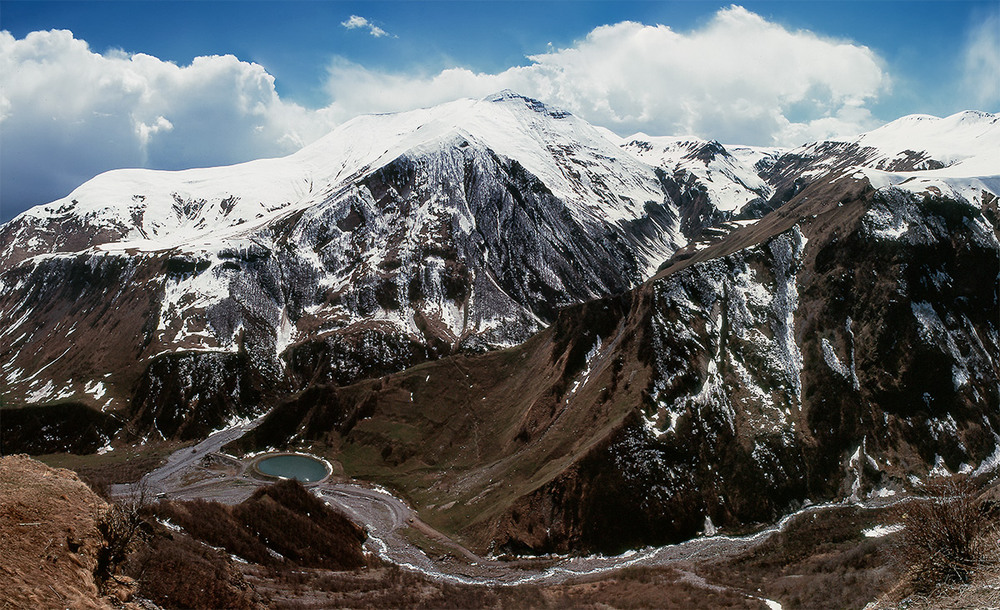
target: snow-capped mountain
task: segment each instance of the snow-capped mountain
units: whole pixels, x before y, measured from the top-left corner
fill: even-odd
[[[447,359],[346,387],[323,384],[282,401],[243,449],[336,439],[345,455],[375,456],[362,465],[364,475],[403,491],[429,519],[458,524],[464,537],[494,552],[618,552],[688,539],[711,525],[731,532],[790,513],[806,502],[852,501],[901,495],[926,478],[953,473],[988,474],[1000,467],[1000,222],[994,208],[934,194],[874,185],[858,170],[812,181],[780,208],[752,224],[745,224],[688,255],[675,255],[653,279],[624,294],[565,308],[550,327],[512,350]]]
[[[95,450],[116,434],[119,442],[198,437],[232,419],[273,410],[247,440],[247,450],[308,440],[351,453],[344,466],[397,488],[443,523],[464,523],[464,536],[486,548],[520,551],[619,550],[691,537],[707,522],[726,528],[775,518],[807,500],[887,495],[932,472],[988,472],[1000,465],[1000,256],[1000,149],[997,116],[970,112],[945,118],[907,117],[855,138],[809,144],[791,151],[727,145],[692,138],[618,137],[534,100],[508,93],[423,110],[357,118],[293,156],[227,167],[176,172],[116,171],[97,177],[61,200],[27,211],[0,229],[0,379],[4,410],[0,428],[7,451]]]
[[[812,143],[787,152],[767,171],[766,178],[777,190],[770,205],[772,209],[788,199],[810,181],[822,177],[848,175],[869,178],[876,187],[896,186],[913,193],[926,193],[964,199],[978,206],[992,199],[1000,190],[1000,116],[984,112],[966,111],[944,118],[922,115],[906,116],[858,137]]]
[[[694,184],[703,189],[715,208],[723,212],[737,214],[749,204],[768,200],[775,191],[764,178],[766,171],[784,151],[780,149],[767,149],[748,147],[733,147],[739,153],[733,154],[723,145],[693,137],[651,137],[644,134],[637,134],[625,140],[623,148],[648,163],[665,171],[667,175],[682,185]]]
[[[279,379],[290,362],[291,375],[345,381],[463,349],[484,349],[514,345],[548,324],[561,306],[624,291],[647,279],[684,242],[679,214],[654,171],[577,117],[507,91],[481,100],[462,100],[431,109],[356,118],[295,155],[233,166],[173,172],[122,170],[100,175],[61,200],[25,212],[0,230],[4,269],[1,311],[14,323],[3,331],[2,359],[9,394],[31,403],[88,394],[102,404],[132,394],[135,376],[161,356],[196,358],[192,353],[249,354],[248,365]],[[85,335],[124,324],[135,328],[113,348],[78,350]],[[87,384],[93,376],[133,369],[117,395]],[[33,373],[58,357],[54,380]],[[53,300],[63,303],[57,319],[37,315],[53,309]],[[128,354],[125,363],[110,367],[105,360]],[[73,284],[72,295],[51,292]]]
[[[831,181],[844,176],[869,179],[876,187],[896,186],[908,191],[964,199],[976,205],[988,204],[1000,189],[1000,154],[996,142],[1000,141],[1000,116],[968,110],[945,118],[922,115],[907,116],[862,135],[809,143],[793,149],[720,144],[694,137],[655,137],[639,134],[618,140],[620,146],[657,169],[664,187],[682,212],[682,231],[695,242],[689,246],[695,250],[740,226],[781,206],[813,181],[821,179]]]
[[[180,171],[118,170],[94,178],[63,199],[31,209],[0,228],[0,359],[3,399],[13,405],[75,401],[112,412],[126,410],[138,433],[195,434],[232,414],[253,411],[266,396],[322,382],[349,383],[459,351],[479,351],[518,344],[554,321],[560,307],[624,292],[641,284],[674,255],[701,261],[710,245],[789,201],[811,183],[867,180],[879,188],[891,185],[995,207],[997,117],[980,112],[942,119],[908,117],[857,138],[812,144],[790,151],[721,144],[694,138],[637,136],[621,139],[572,115],[508,91],[480,100],[463,100],[413,112],[359,117],[291,156],[224,167]],[[887,231],[902,231],[907,219],[884,216]]]
[[[210,245],[220,239],[247,235],[285,215],[320,204],[327,204],[359,179],[405,155],[417,157],[454,145],[484,148],[507,160],[514,160],[559,198],[578,222],[630,221],[643,216],[646,202],[662,203],[663,196],[654,175],[629,155],[625,155],[598,130],[574,116],[506,91],[481,100],[461,100],[437,107],[396,114],[364,116],[349,121],[325,137],[289,157],[255,161],[232,166],[181,171],[117,170],[102,174],[61,199],[25,212],[5,229],[1,261],[7,266],[25,257],[47,252],[80,251],[92,246],[107,245],[102,250],[162,251],[182,246]],[[52,236],[45,229],[71,222],[75,230]]]

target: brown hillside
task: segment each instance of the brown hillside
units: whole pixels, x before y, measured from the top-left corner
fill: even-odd
[[[97,528],[98,516],[109,507],[70,470],[51,468],[24,455],[0,457],[0,557],[0,578],[4,583],[0,591],[0,608],[109,608],[109,604],[99,597],[94,571],[97,565],[97,552],[104,542]]]

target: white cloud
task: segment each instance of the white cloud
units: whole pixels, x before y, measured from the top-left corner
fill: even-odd
[[[339,58],[330,65],[327,89],[332,103],[317,111],[279,99],[272,76],[261,66],[228,56],[198,57],[185,67],[147,55],[112,51],[97,54],[69,31],[34,32],[19,40],[0,30],[0,218],[8,218],[25,207],[58,198],[99,172],[118,167],[174,168],[217,165],[290,153],[358,114],[424,107],[462,97],[480,97],[508,88],[559,106],[626,136],[636,130],[654,134],[693,134],[732,143],[793,145],[833,135],[856,133],[875,126],[867,105],[888,89],[889,79],[878,57],[866,47],[788,29],[737,6],[721,10],[705,25],[689,33],[631,22],[600,26],[569,48],[550,48],[529,58],[531,63],[490,74],[458,67],[423,74],[380,72]],[[996,71],[996,58],[973,44],[969,59],[986,81]],[[342,24],[347,28],[365,28],[376,37],[381,30],[356,14]]]
[[[69,31],[36,31],[19,40],[4,30],[0,35],[0,190],[6,219],[27,205],[42,203],[63,195],[97,173],[116,167],[175,168],[222,164],[290,153],[333,128],[325,112],[308,110],[278,99],[272,76],[259,65],[240,61],[232,56],[197,57],[189,66],[180,66],[143,54],[130,55],[118,50],[98,55]]]
[[[368,29],[370,35],[377,38],[387,36],[389,34],[383,29],[375,25],[365,18],[357,15],[352,15],[346,20],[340,24],[347,29],[351,29],[364,28]]]
[[[964,57],[964,75],[963,84],[975,102],[982,105],[982,109],[995,109],[1000,102],[1000,12],[994,11],[978,22],[971,32],[966,45]]]
[[[373,71],[342,59],[332,62],[328,87],[333,103],[330,108],[332,115],[342,119],[361,112],[404,110],[466,96],[478,97],[506,87],[568,109],[587,119],[624,134],[640,130],[656,134],[694,134],[730,142],[766,144],[801,144],[803,136],[815,138],[859,132],[876,125],[865,105],[888,89],[890,82],[878,56],[865,46],[821,37],[808,31],[791,31],[737,6],[720,10],[708,24],[692,32],[677,32],[666,26],[625,22],[596,28],[575,45],[528,57],[532,63],[494,74],[455,68],[426,76]]]

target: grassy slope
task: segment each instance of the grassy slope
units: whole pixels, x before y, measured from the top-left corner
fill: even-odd
[[[635,327],[620,325],[605,329],[601,350],[622,361],[600,355],[591,361],[587,382],[572,390],[588,367],[584,357],[597,340],[595,331],[577,336],[576,329],[562,329],[558,325],[516,348],[474,357],[459,356],[419,366],[405,372],[341,389],[340,402],[358,404],[374,400],[371,413],[343,434],[332,434],[326,438],[348,474],[385,483],[413,501],[426,521],[444,531],[459,533],[475,546],[488,543],[494,522],[517,500],[559,476],[617,430],[629,413],[641,404],[641,395],[648,382],[648,371],[632,350],[610,349],[612,344],[634,343]],[[617,300],[593,305],[599,309],[624,305]],[[613,318],[622,320],[621,311]]]

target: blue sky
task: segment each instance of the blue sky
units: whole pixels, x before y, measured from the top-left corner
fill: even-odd
[[[823,137],[861,131],[910,113],[945,115],[966,109],[1000,111],[1000,2],[750,2],[733,5],[708,2],[433,2],[400,0],[393,2],[0,2],[0,203],[0,222],[29,207],[61,196],[102,170],[132,166],[168,169],[228,163],[291,152],[359,113],[404,110],[510,87],[563,107],[623,135],[638,131],[659,135],[687,133],[734,143],[792,145]]]

